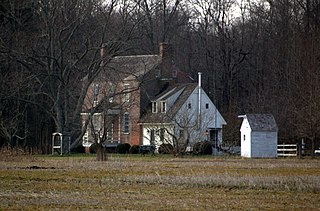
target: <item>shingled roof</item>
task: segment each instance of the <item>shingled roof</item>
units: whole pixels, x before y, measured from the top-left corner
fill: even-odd
[[[275,120],[272,114],[246,114],[245,116],[247,119],[252,130],[255,131],[278,131],[278,128]]]
[[[97,80],[104,80],[109,79],[115,77],[115,79],[120,80],[124,79],[125,80],[132,80],[144,75],[149,72],[149,71],[154,69],[160,64],[161,60],[161,58],[157,55],[136,55],[132,56],[117,56],[113,58],[110,62],[105,65],[105,67],[97,78]]]

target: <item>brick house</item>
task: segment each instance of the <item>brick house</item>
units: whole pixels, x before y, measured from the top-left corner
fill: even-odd
[[[121,56],[113,58],[109,64],[107,64],[95,81],[91,85],[84,103],[82,116],[83,122],[89,115],[91,109],[95,109],[95,111],[86,133],[83,138],[83,146],[89,146],[93,142],[94,136],[104,138],[106,145],[116,145],[119,143],[127,143],[134,145],[150,144],[145,138],[151,134],[146,134],[147,128],[154,123],[150,121],[156,113],[153,106],[160,105],[160,101],[156,104],[157,99],[164,99],[163,96],[166,95],[171,108],[179,109],[178,103],[183,104],[182,95],[184,100],[188,99],[187,95],[194,95],[199,89],[190,77],[184,72],[179,70],[173,62],[173,54],[172,47],[165,43],[161,43],[159,55],[147,55]],[[218,111],[219,126],[214,126],[211,124],[213,132],[213,127],[219,127],[220,138],[222,126],[225,122]],[[213,104],[202,89],[200,91],[206,100],[207,105],[210,101],[210,107],[215,108]],[[190,103],[196,99],[190,98],[188,102]],[[161,119],[158,119],[157,126]]]

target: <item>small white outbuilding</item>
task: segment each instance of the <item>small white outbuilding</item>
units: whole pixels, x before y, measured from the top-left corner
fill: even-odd
[[[240,115],[239,118],[244,118],[240,129],[241,135],[241,156],[251,158],[273,158],[277,157],[277,148],[278,128],[273,115],[269,114],[248,114],[244,115]]]

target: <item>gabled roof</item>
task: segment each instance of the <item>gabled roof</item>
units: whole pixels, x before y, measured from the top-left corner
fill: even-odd
[[[173,86],[175,87],[170,86],[172,87],[167,89],[163,92],[162,92],[156,96],[155,95],[154,99],[151,100],[154,101],[162,101],[167,99],[178,92],[179,91],[182,89],[178,90],[177,91],[178,87],[179,86]]]
[[[141,119],[140,123],[171,123],[172,121],[172,117],[174,117],[181,108],[181,107],[186,101],[193,91],[197,86],[197,83],[188,83],[184,84],[176,84],[173,86],[169,86],[166,90],[154,98],[158,99],[167,94],[171,96],[179,92],[181,92],[177,99],[169,110],[165,113],[159,113],[161,112],[156,113],[152,113],[150,108],[149,110],[148,108],[148,112],[145,113]]]
[[[253,131],[278,131],[278,128],[275,120],[272,114],[247,114],[243,116],[239,116],[242,117],[247,118],[248,121],[250,126]]]
[[[142,76],[158,66],[161,60],[161,58],[157,55],[135,55],[133,56],[117,56],[112,59],[109,63],[105,64],[105,65],[98,78],[100,80],[105,80],[106,78],[110,79],[110,70],[116,70],[116,75],[117,79],[132,80]]]

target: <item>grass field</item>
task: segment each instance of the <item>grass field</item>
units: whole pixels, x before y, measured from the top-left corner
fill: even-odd
[[[114,154],[109,156],[108,162],[96,162],[94,156],[72,156],[68,157],[48,156],[0,156],[0,210],[92,210],[320,210],[320,159],[243,159],[235,157],[194,157],[174,158],[170,156],[148,156],[132,155],[122,156]]]

